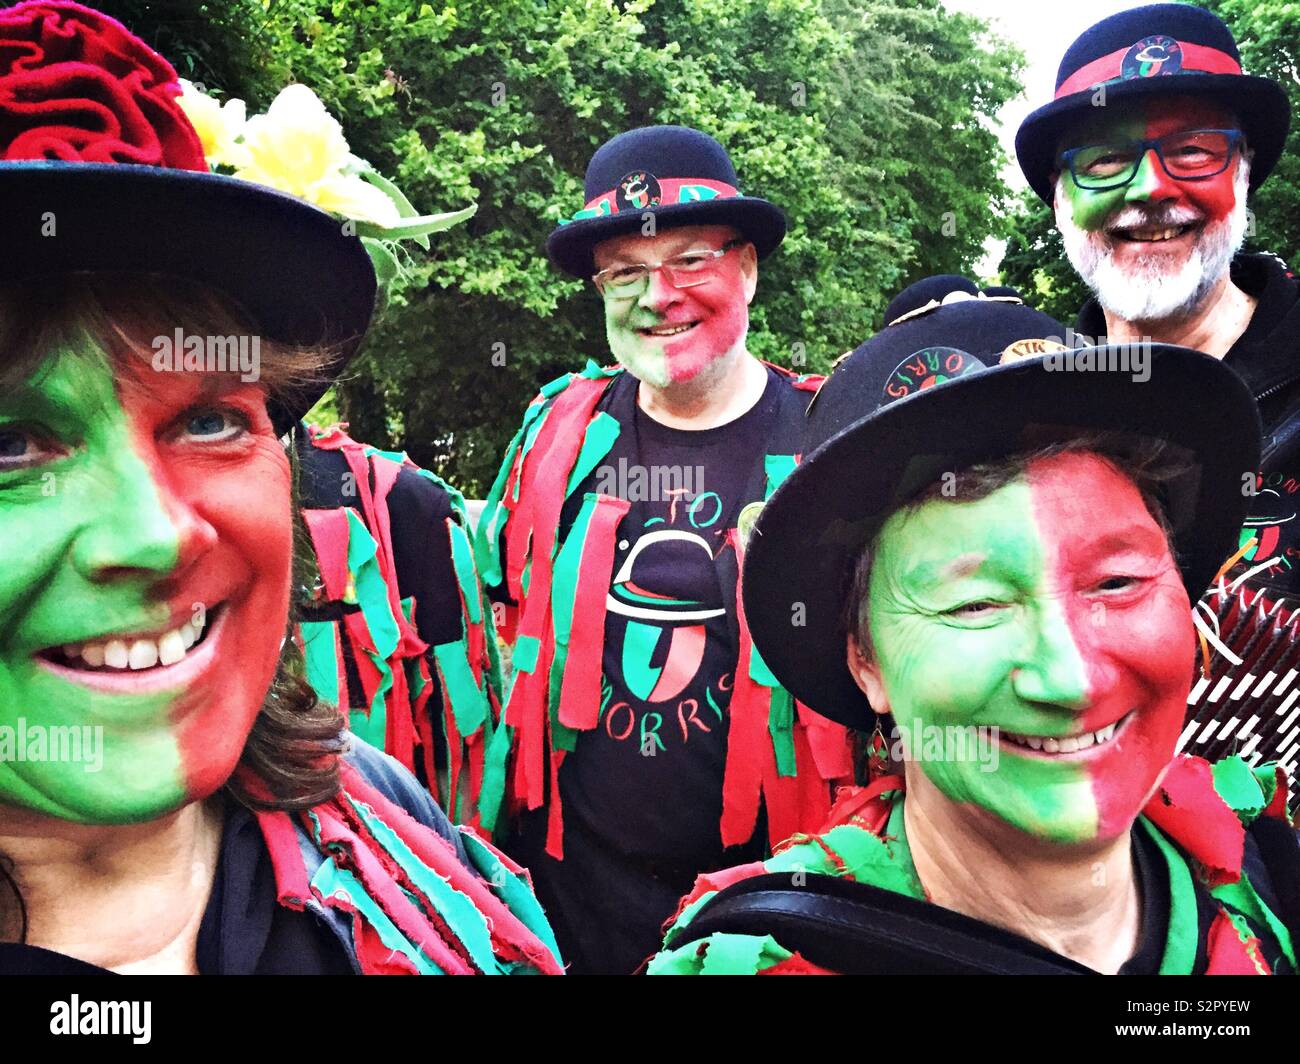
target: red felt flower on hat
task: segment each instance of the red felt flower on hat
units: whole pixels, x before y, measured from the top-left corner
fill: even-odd
[[[103,163],[131,163],[207,172],[208,168],[196,131],[175,100],[181,90],[174,67],[118,22],[77,3],[42,0],[34,0],[0,11],[0,160],[52,160]]]

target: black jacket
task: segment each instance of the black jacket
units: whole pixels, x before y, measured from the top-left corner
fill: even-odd
[[[1224,363],[1234,369],[1249,386],[1258,403],[1264,430],[1261,474],[1242,542],[1254,535],[1260,542],[1245,556],[1244,563],[1250,567],[1276,557],[1276,564],[1256,576],[1256,581],[1280,592],[1300,595],[1300,331],[1300,282],[1281,260],[1268,254],[1239,254],[1230,267],[1234,284],[1259,301],[1247,329],[1224,357]],[[1095,299],[1087,301],[1079,314],[1077,331],[1095,337],[1107,331],[1102,311]]]

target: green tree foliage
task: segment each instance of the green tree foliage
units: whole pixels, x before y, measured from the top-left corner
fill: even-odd
[[[1215,12],[1230,26],[1238,42],[1244,70],[1248,73],[1272,78],[1283,86],[1289,97],[1293,116],[1291,129],[1282,158],[1266,182],[1254,196],[1255,230],[1247,242],[1256,249],[1273,251],[1289,261],[1300,252],[1300,5],[1292,0],[1205,0],[1201,5]]]
[[[1089,293],[1065,257],[1051,210],[1028,190],[1020,198],[1011,219],[1006,251],[1000,267],[1004,282],[1018,288],[1046,312],[1069,325]],[[1237,38],[1245,72],[1276,79],[1287,91],[1294,114],[1300,116],[1300,5],[1290,0],[1199,0],[1199,5],[1213,11],[1226,21]],[[1273,251],[1289,261],[1300,251],[1300,121],[1293,121],[1284,156],[1265,184],[1252,196],[1253,225],[1246,239],[1247,249]]]
[[[1021,194],[1011,217],[1005,252],[1000,267],[1003,282],[1016,288],[1032,305],[1067,325],[1073,324],[1080,308],[1089,295],[1088,290],[1067,259],[1052,211],[1032,190],[1025,189]]]
[[[1021,56],[970,16],[948,13],[937,0],[470,0],[423,3],[398,0],[230,0],[226,3],[105,1],[101,5],[158,46],[188,76],[262,110],[290,79],[310,85],[343,124],[354,152],[394,179],[422,212],[479,205],[471,222],[434,237],[431,253],[417,253],[350,377],[336,389],[338,407],[359,439],[400,449],[473,493],[485,491],[524,406],[542,383],[591,359],[609,362],[600,303],[591,286],[562,276],[544,257],[545,236],[582,205],[582,175],[591,153],[611,135],[639,125],[674,121],[707,130],[728,146],[745,189],[785,208],[792,226],[782,249],[763,265],[752,317],[751,349],[763,358],[807,370],[821,369],[872,333],[889,298],[909,280],[929,273],[970,271],[988,235],[1004,233],[1001,155],[991,126],[996,112],[1017,90]]]

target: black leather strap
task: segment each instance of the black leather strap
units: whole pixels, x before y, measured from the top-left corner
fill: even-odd
[[[840,877],[817,874],[802,877],[798,886],[790,872],[751,877],[723,890],[703,906],[688,926],[670,944],[674,948],[719,932],[768,935],[809,962],[845,974],[1096,974],[1092,970],[1024,938],[930,903]]]

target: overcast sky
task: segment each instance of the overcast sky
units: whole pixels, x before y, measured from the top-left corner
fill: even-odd
[[[1003,173],[1007,184],[1017,192],[1027,185],[1014,157],[1014,137],[1019,124],[1028,113],[1051,99],[1055,88],[1056,71],[1065,51],[1078,35],[1090,26],[1111,14],[1140,5],[1136,0],[1086,0],[1074,3],[1062,3],[1058,0],[942,0],[949,9],[975,14],[988,21],[996,32],[1018,45],[1025,55],[1027,65],[1023,76],[1024,92],[1005,106],[1001,113],[1001,141],[1011,161]],[[976,266],[977,279],[990,280],[995,274],[1004,249],[1004,242],[991,240],[986,245],[985,256]]]
[[[998,33],[1017,44],[1025,54],[1027,65],[1024,76],[1024,94],[1007,105],[1001,113],[1003,145],[1012,157],[1015,132],[1023,118],[1033,109],[1049,101],[1053,95],[1057,68],[1065,51],[1077,36],[1091,25],[1112,14],[1139,5],[1133,0],[1088,0],[1076,3],[1062,3],[1058,0],[943,0],[949,8],[977,15],[987,20]],[[1008,181],[1018,190],[1026,186],[1023,177],[1014,163],[1007,174]]]

